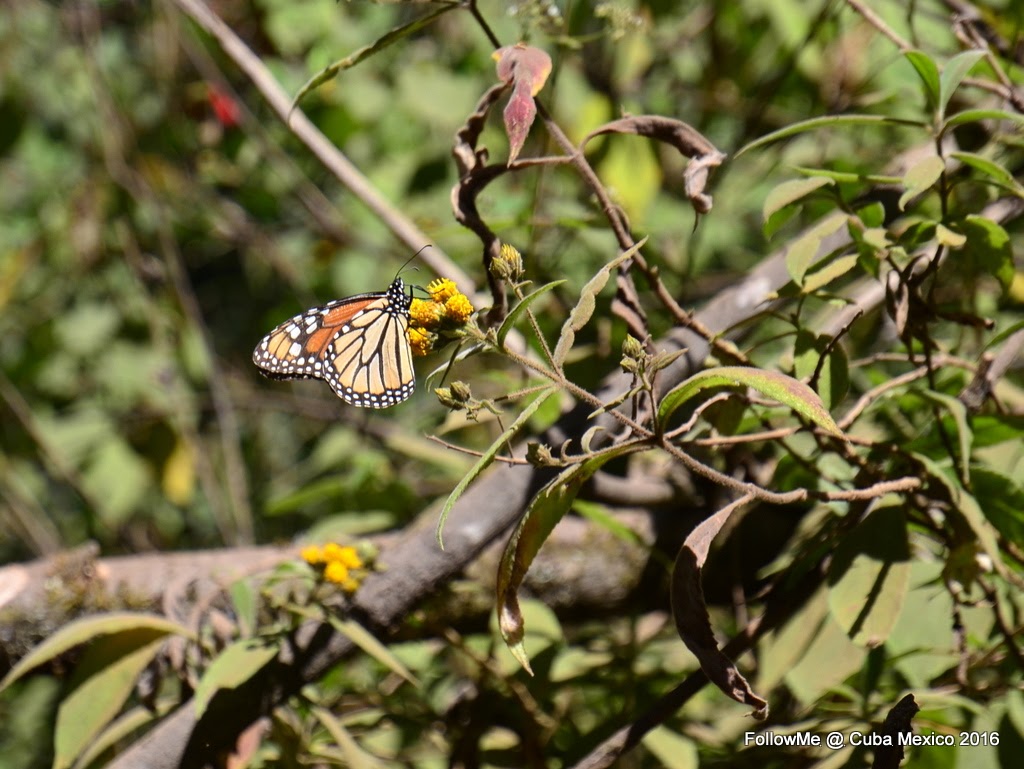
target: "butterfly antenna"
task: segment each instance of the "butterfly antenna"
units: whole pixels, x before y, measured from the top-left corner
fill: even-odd
[[[419,249],[419,250],[410,257],[409,257],[396,274],[396,279],[416,257],[426,249],[431,247],[431,244],[427,244]],[[415,267],[411,269],[417,270],[419,268]]]

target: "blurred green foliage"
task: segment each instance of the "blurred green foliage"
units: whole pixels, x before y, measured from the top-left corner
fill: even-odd
[[[459,441],[482,450],[502,430],[495,420],[467,428],[422,387],[407,403],[379,415],[345,407],[322,383],[270,384],[250,364],[251,348],[273,324],[323,300],[386,286],[408,256],[382,222],[310,155],[227,58],[170,3],[60,3],[8,3],[0,21],[0,562],[24,560],[94,538],[105,553],[195,549],[399,528],[453,488],[472,460],[427,442],[422,434],[458,431]],[[712,296],[826,214],[842,210],[864,227],[862,251],[843,268],[870,275],[883,215],[868,204],[869,175],[896,174],[889,161],[914,146],[932,146],[932,108],[912,63],[846,4],[748,0],[729,3],[478,3],[503,45],[524,38],[550,52],[556,67],[541,97],[573,142],[620,114],[661,114],[685,120],[729,154],[771,132],[826,114],[871,113],[891,120],[805,132],[746,153],[715,172],[714,210],[697,225],[682,188],[683,160],[648,142],[601,138],[587,151],[593,165],[640,235],[670,292],[687,308]],[[947,367],[929,385],[931,396],[900,390],[877,403],[861,439],[890,441],[922,462],[893,471],[921,473],[971,440],[961,466],[942,465],[952,495],[961,490],[1018,554],[995,592],[1013,612],[998,618],[968,578],[978,552],[948,553],[924,515],[910,523],[914,561],[899,560],[900,595],[884,645],[873,647],[837,620],[851,612],[824,588],[758,647],[756,685],[771,694],[774,728],[847,729],[878,723],[901,692],[914,688],[928,729],[999,731],[1001,745],[914,752],[914,767],[1018,767],[1024,755],[1024,709],[1019,662],[1003,634],[1020,636],[1020,545],[1023,534],[1020,368],[1008,373],[1005,408],[966,418],[939,408],[971,381],[964,369]],[[451,754],[494,766],[569,766],[697,666],[658,612],[564,623],[543,606],[527,604],[527,641],[537,678],[526,680],[489,631],[474,626],[463,638],[402,641],[390,649],[425,685],[413,694],[379,661],[359,657],[318,683],[316,702],[335,711],[364,750],[390,765],[443,766]],[[389,200],[483,285],[479,241],[451,217],[452,137],[495,76],[491,45],[468,14],[457,10],[313,91],[301,108]],[[991,318],[992,330],[949,322],[933,330],[943,350],[973,359],[1020,323],[1020,221],[995,232],[972,218],[1020,173],[1020,122],[990,134],[973,124],[956,131],[960,146],[1004,170],[1007,180],[978,160],[953,193],[928,182],[890,245],[912,252],[957,228],[975,247],[953,252],[934,295],[947,311]],[[566,278],[539,317],[542,331],[555,336],[581,288],[616,248],[589,195],[571,174],[555,172],[503,176],[478,201],[493,229],[523,252],[533,286]],[[423,13],[422,4],[275,0],[213,6],[293,95],[316,72]],[[864,749],[826,756],[740,748],[751,723],[743,709],[708,687],[626,759],[627,766],[864,766]],[[757,365],[810,375],[829,343],[817,325],[841,301],[832,283],[801,295],[802,273],[786,291],[786,310],[760,317],[745,347]],[[883,359],[857,364],[860,357],[903,346],[878,320],[854,326],[826,365],[822,396],[833,411],[906,370]],[[0,700],[0,766],[45,766],[52,746],[39,739],[60,698],[51,679],[38,676]],[[816,462],[817,442],[801,433],[784,446],[722,453],[724,461],[773,463],[775,488],[827,488],[854,479],[857,468],[832,456]],[[849,508],[832,503],[799,510],[800,520],[771,519],[795,535],[784,553],[771,550],[765,533],[727,553],[764,566],[760,579],[821,553],[820,533]],[[259,766],[284,765],[282,756],[341,763],[347,759],[304,701],[276,720]],[[888,24],[942,64],[959,50],[946,3],[927,0],[910,9],[877,3]],[[567,369],[579,385],[592,388],[617,362],[624,329],[608,312],[580,332]],[[514,366],[493,357],[460,363],[458,373],[480,397],[497,397],[529,381]],[[766,199],[803,169],[847,174],[763,222]],[[987,4],[984,16],[1000,34],[1020,44],[1012,0]],[[855,596],[878,575],[861,553],[841,587]],[[722,415],[736,432],[760,430],[770,412]],[[956,91],[947,114],[984,103],[984,90]],[[490,121],[481,141],[495,156],[506,147],[499,120]],[[670,328],[673,320],[646,296],[654,338]],[[716,626],[731,634],[741,623],[730,606],[713,610]],[[523,156],[553,151],[543,132],[535,128]],[[963,577],[967,593],[955,604],[950,585]],[[421,365],[421,374],[445,362],[444,351]],[[1011,82],[1021,83],[1021,65],[1008,63]]]

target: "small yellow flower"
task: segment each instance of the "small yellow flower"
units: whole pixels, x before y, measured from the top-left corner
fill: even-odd
[[[445,278],[439,278],[428,284],[427,289],[434,301],[443,303],[453,296],[459,293],[456,284],[452,280]]]
[[[340,583],[342,588],[345,592],[352,593],[356,592],[362,581],[350,575],[345,580]]]
[[[336,584],[343,585],[350,579],[349,570],[344,564],[338,561],[329,561],[324,570],[324,578],[328,581]]]
[[[306,562],[311,565],[319,565],[323,560],[323,556],[320,548],[314,545],[304,547],[300,552],[300,557]]]
[[[341,563],[349,569],[355,569],[362,568],[364,565],[355,548],[350,546],[342,547],[336,562]]]
[[[447,319],[458,325],[462,325],[468,320],[474,309],[468,298],[464,294],[456,293],[445,302],[445,314]]]
[[[433,350],[433,345],[437,338],[435,334],[410,326],[407,331],[412,351],[414,356],[419,357],[425,356]]]
[[[322,560],[328,563],[339,560],[341,551],[343,550],[342,546],[334,542],[329,542],[322,547]]]
[[[443,304],[432,300],[427,300],[413,299],[409,308],[410,326],[422,329],[429,329],[436,328],[440,323],[445,309]]]

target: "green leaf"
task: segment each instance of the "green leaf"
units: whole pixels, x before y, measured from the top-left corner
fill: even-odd
[[[1019,183],[1010,172],[1000,165],[976,153],[964,152],[952,152],[950,156],[990,177],[998,186],[1011,192],[1019,197],[1024,197],[1024,186]]]
[[[828,607],[824,588],[820,588],[809,600],[804,603],[782,627],[771,632],[759,646],[759,663],[757,688],[765,690],[773,689],[798,662],[818,635],[822,624],[828,615]]]
[[[973,432],[969,423],[967,411],[965,404],[957,398],[941,393],[930,390],[914,390],[915,394],[937,405],[948,412],[953,418],[959,436],[960,464],[962,471],[962,477],[969,481],[969,470],[973,437]]]
[[[536,554],[555,526],[570,508],[583,484],[604,464],[614,458],[632,451],[634,447],[627,445],[603,452],[565,470],[541,489],[531,502],[506,546],[498,569],[497,602],[499,625],[502,637],[513,655],[532,676],[532,671],[522,642],[525,630],[519,605],[518,590]]]
[[[909,585],[910,553],[905,516],[898,502],[879,506],[838,543],[828,574],[830,612],[851,640],[859,646],[874,648],[884,642],[899,618]]]
[[[737,158],[744,153],[777,141],[821,128],[830,127],[844,127],[866,125],[886,126],[891,125],[906,125],[920,127],[927,125],[921,121],[900,119],[885,116],[861,114],[847,114],[845,115],[825,116],[797,122],[761,137],[741,148],[733,157]]]
[[[830,283],[834,280],[844,275],[856,266],[859,257],[855,254],[835,258],[819,270],[805,277],[801,289],[802,293],[809,294]]]
[[[789,407],[828,432],[840,437],[844,437],[817,394],[802,382],[780,373],[749,367],[719,367],[703,371],[686,380],[666,394],[659,405],[658,416],[660,424],[665,424],[672,413],[690,399],[705,389],[723,386],[740,386],[749,387]]]
[[[312,90],[334,78],[341,72],[356,65],[371,55],[380,51],[418,31],[428,25],[441,15],[457,7],[455,4],[441,6],[419,18],[391,30],[372,43],[359,49],[347,57],[331,64],[313,77],[302,86],[293,100],[290,111],[294,110],[303,97]]]
[[[960,228],[967,237],[964,253],[972,260],[974,269],[979,272],[993,276],[998,280],[1005,293],[1010,287],[1014,278],[1013,248],[1007,231],[997,223],[983,216],[969,215],[960,224]]]
[[[886,642],[886,649],[893,659],[894,667],[909,680],[911,686],[926,688],[929,681],[955,666],[957,657],[953,652],[955,646],[950,620],[953,609],[952,597],[942,582],[942,563],[914,561],[910,566],[910,589],[904,601],[904,611],[891,630]]]
[[[926,101],[929,109],[938,109],[940,94],[940,76],[938,68],[934,60],[926,54],[917,50],[904,52],[905,58],[910,62],[919,76],[925,88]]]
[[[667,727],[662,725],[647,733],[642,740],[643,745],[654,755],[660,766],[666,769],[698,769],[700,764],[697,746],[692,740]]]
[[[331,615],[329,621],[334,628],[347,637],[357,646],[390,670],[418,688],[420,687],[420,683],[412,673],[391,653],[389,649],[364,627],[353,619],[345,619]]]
[[[896,184],[901,181],[900,177],[874,174],[865,174],[854,172],[835,171],[835,170],[794,166],[793,170],[805,176],[819,176],[828,178],[838,183],[851,184],[857,183],[874,185],[885,184]],[[881,203],[871,204],[881,206]]]
[[[801,285],[806,272],[819,256],[823,240],[834,234],[849,221],[849,217],[841,212],[835,212],[825,217],[803,233],[791,243],[786,254],[786,266],[790,276],[797,285]]]
[[[124,741],[135,732],[163,717],[174,707],[170,700],[161,700],[152,711],[149,707],[140,706],[129,709],[111,722],[109,726],[100,733],[78,757],[74,765],[74,769],[88,769],[106,752]]]
[[[197,718],[201,718],[213,697],[222,689],[233,689],[246,682],[276,657],[279,652],[278,642],[268,639],[259,638],[240,640],[229,645],[214,659],[201,678],[195,692],[194,703]]]
[[[940,121],[944,119],[945,111],[951,97],[970,70],[977,62],[985,56],[985,52],[981,50],[968,50],[958,54],[948,61],[945,65],[939,79],[938,117]]]
[[[526,295],[509,313],[503,321],[497,332],[497,342],[499,347],[504,347],[505,339],[518,320],[531,305],[547,293],[566,282],[565,279],[551,282]]]
[[[826,360],[821,366],[817,389],[826,408],[834,408],[847,394],[849,387],[849,369],[847,356],[841,345],[837,344],[832,347]],[[823,336],[817,336],[804,329],[798,332],[794,348],[794,373],[799,380],[808,380],[818,367],[821,357],[828,348],[829,339]]]
[[[767,221],[773,214],[785,207],[803,198],[822,187],[834,185],[834,181],[824,176],[815,176],[810,178],[786,181],[778,185],[767,194],[763,205],[762,214],[763,220]]]
[[[905,209],[906,204],[913,198],[931,188],[938,180],[945,169],[945,161],[940,157],[933,155],[924,158],[909,168],[903,179],[903,183],[907,190],[899,198],[898,205],[901,211]]]
[[[165,629],[157,627],[135,627],[94,641],[85,652],[76,668],[70,686],[70,692],[62,701],[58,710],[54,735],[54,769],[70,767],[122,708],[142,673],[159,651],[167,634]]]
[[[885,220],[885,206],[881,203],[876,201],[857,208],[855,212],[857,217],[861,220],[866,230],[883,227]],[[891,183],[899,183],[900,179],[896,178]]]
[[[560,336],[553,353],[555,365],[561,370],[565,359],[575,340],[575,333],[582,329],[592,316],[596,306],[596,297],[605,286],[613,270],[636,253],[647,242],[644,238],[606,264],[586,283],[581,292],[580,298],[563,325]]]
[[[57,343],[80,358],[89,358],[104,351],[113,338],[123,321],[123,316],[117,307],[110,303],[87,303],[83,302],[70,309],[54,329]]]
[[[861,668],[868,651],[855,645],[830,613],[826,613],[823,621],[810,643],[792,666],[785,672],[784,679],[796,698],[804,704],[809,705],[819,699],[824,693],[837,686]],[[826,596],[822,593],[817,600],[826,601]]]
[[[258,608],[257,591],[250,578],[242,578],[235,581],[229,585],[228,590],[242,636],[249,636],[255,632],[258,620],[257,614]]]
[[[969,109],[955,114],[949,117],[945,122],[943,126],[944,130],[966,123],[993,120],[999,121],[1004,120],[1024,124],[1024,115],[1018,113],[994,109]]]
[[[491,464],[498,453],[551,395],[557,391],[553,386],[541,391],[537,397],[521,412],[513,423],[495,440],[454,488],[447,499],[440,515],[437,527],[437,537],[439,545],[443,550],[443,528],[450,511],[469,485]]]
[[[912,457],[924,467],[929,476],[943,485],[947,490],[954,507],[974,534],[982,548],[991,560],[996,571],[1005,578],[1006,570],[999,547],[997,533],[992,523],[988,521],[977,500],[962,485],[959,479],[951,469],[920,453],[913,453]]]
[[[1024,488],[1015,480],[990,469],[975,466],[972,471],[971,479],[974,495],[987,520],[991,522],[1007,542],[1024,543]]]
[[[938,243],[953,249],[960,249],[966,242],[966,236],[954,231],[940,223],[936,225],[935,237]]]
[[[320,722],[340,749],[343,759],[342,765],[350,769],[383,769],[385,764],[359,746],[350,732],[332,712],[322,707],[313,707],[311,712]]]
[[[164,634],[175,634],[194,640],[194,634],[186,627],[156,615],[125,612],[89,616],[69,623],[30,651],[11,669],[0,684],[0,692],[20,678],[28,671],[63,654],[78,645],[92,640],[99,636],[120,633],[132,630],[150,630]]]

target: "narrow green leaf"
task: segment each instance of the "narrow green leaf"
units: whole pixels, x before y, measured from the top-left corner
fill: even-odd
[[[248,636],[255,632],[257,625],[258,600],[257,591],[251,579],[243,578],[235,581],[229,585],[228,590],[237,619],[241,635]]]
[[[733,157],[737,158],[744,153],[777,141],[821,128],[830,127],[845,127],[863,125],[904,125],[922,127],[927,125],[921,121],[900,119],[885,116],[861,114],[840,115],[820,117],[795,123],[761,137],[741,148]]]
[[[191,639],[195,638],[193,632],[184,626],[162,617],[156,615],[126,612],[119,612],[89,616],[69,623],[33,649],[14,666],[0,684],[0,691],[21,677],[28,671],[64,653],[74,647],[100,636],[132,630],[148,629],[166,634],[176,634]]]
[[[1010,173],[1007,169],[988,159],[975,153],[965,152],[952,152],[950,156],[990,177],[996,184],[1020,197],[1024,197],[1024,187]]]
[[[498,347],[504,347],[505,339],[518,320],[531,305],[547,293],[566,282],[565,279],[551,282],[526,295],[509,313],[503,321],[497,332]]]
[[[951,469],[920,453],[913,453],[914,458],[925,468],[930,477],[941,483],[948,491],[953,505],[973,532],[982,548],[990,558],[996,571],[1002,576],[1006,577],[1006,569],[998,543],[997,533],[991,522],[988,521],[978,502],[964,487]]]
[[[985,52],[981,50],[970,50],[959,53],[946,63],[939,78],[939,87],[938,112],[940,121],[944,119],[945,111],[951,97],[970,70],[979,60],[985,56]]]
[[[385,764],[359,746],[352,735],[335,715],[325,708],[321,707],[314,707],[311,712],[320,722],[340,749],[344,759],[344,766],[350,769],[383,769]]]
[[[433,390],[433,382],[436,378],[449,370],[455,363],[468,358],[486,349],[486,346],[481,342],[475,342],[468,345],[464,345],[464,340],[460,340],[447,361],[437,366],[424,377],[424,390]]]
[[[690,399],[705,389],[722,386],[740,386],[749,387],[787,406],[832,434],[843,438],[843,433],[837,426],[818,395],[805,384],[781,373],[749,367],[719,367],[703,371],[682,382],[663,397],[658,410],[659,422],[664,425],[673,412]]]
[[[94,764],[103,753],[126,740],[133,733],[158,720],[168,713],[175,706],[168,697],[158,702],[153,710],[148,707],[140,706],[128,709],[125,713],[112,721],[108,727],[101,732],[77,758],[73,769],[86,769]]]
[[[954,420],[959,439],[960,462],[962,477],[969,481],[969,471],[973,437],[973,433],[968,420],[967,410],[965,404],[957,398],[941,393],[930,390],[914,390],[915,394],[937,405],[948,412]]]
[[[829,591],[828,601],[832,615],[855,644],[874,649],[885,641],[899,618],[909,586],[910,556],[906,519],[898,500],[892,503],[879,506],[837,545],[828,575]]]
[[[293,100],[290,111],[294,110],[303,97],[312,90],[335,77],[338,73],[354,66],[373,54],[414,33],[431,23],[439,16],[459,6],[455,3],[448,5],[443,5],[419,18],[401,26],[394,28],[372,43],[357,50],[349,56],[330,65],[314,76],[302,86]]]
[[[864,174],[853,172],[846,172],[827,169],[794,166],[793,170],[805,176],[819,176],[828,178],[837,183],[851,184],[856,183],[876,185],[881,184],[895,184],[901,181],[901,177],[872,174]]]
[[[561,368],[567,355],[575,340],[575,333],[582,329],[592,316],[596,306],[596,297],[605,286],[613,270],[636,253],[646,242],[646,237],[603,266],[583,287],[578,302],[563,325],[560,336],[553,353],[555,365]]]
[[[935,155],[927,157],[913,165],[904,176],[903,181],[906,190],[898,201],[899,209],[904,211],[906,203],[919,194],[932,187],[938,180],[945,169],[945,163],[943,159]]]
[[[222,689],[233,689],[247,681],[278,655],[279,649],[277,642],[266,639],[245,639],[230,644],[214,659],[201,678],[194,695],[194,705],[197,718],[201,718],[213,697]]]
[[[844,275],[856,266],[859,258],[856,254],[836,257],[822,268],[806,277],[801,288],[802,293],[809,294],[826,285],[836,279]]]
[[[437,527],[437,537],[439,545],[443,550],[443,530],[444,524],[454,505],[471,483],[493,462],[496,455],[514,436],[518,431],[556,390],[553,386],[542,390],[539,394],[519,415],[516,419],[490,446],[481,456],[465,476],[460,480],[447,499],[440,515]]]
[[[1018,113],[994,109],[970,109],[955,114],[949,117],[945,122],[943,126],[944,131],[965,123],[991,120],[1004,120],[1024,124],[1024,115]]]
[[[789,180],[778,185],[768,192],[764,202],[762,212],[763,220],[767,221],[771,215],[785,207],[803,198],[822,187],[834,185],[834,181],[824,176],[815,176],[805,179]]]
[[[522,642],[525,631],[518,599],[518,589],[538,551],[555,526],[570,508],[583,484],[604,464],[614,458],[635,450],[633,446],[623,446],[616,449],[603,452],[565,470],[541,489],[531,502],[506,546],[498,569],[497,598],[499,626],[503,639],[513,655],[532,676],[532,671]]]
[[[922,51],[913,50],[904,52],[905,58],[910,62],[919,76],[924,86],[928,108],[934,110],[938,108],[940,95],[940,77],[938,68],[934,60]]]
[[[343,619],[332,614],[328,620],[334,628],[347,637],[358,647],[389,669],[419,689],[420,683],[414,675],[392,654],[390,650],[362,625],[351,619]]]
[[[90,644],[78,664],[71,682],[71,691],[62,701],[58,710],[54,735],[54,769],[70,767],[119,712],[130,695],[139,677],[159,651],[167,634],[163,628],[137,627],[109,635]]]
[[[993,349],[1010,337],[1014,335],[1019,331],[1024,329],[1024,319],[1015,322],[1003,329],[985,343],[984,350],[989,350]]]

